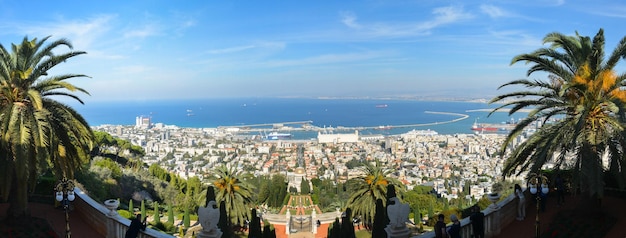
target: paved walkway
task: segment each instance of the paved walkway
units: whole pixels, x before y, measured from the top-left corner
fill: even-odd
[[[616,223],[605,237],[610,238],[626,238],[626,200],[612,197],[605,197],[602,201],[602,210],[611,215],[617,219]],[[528,201],[526,219],[522,221],[514,221],[509,225],[501,230],[501,234],[497,238],[526,238],[535,237],[536,203],[533,201]],[[551,221],[554,220],[558,212],[562,210],[571,210],[585,206],[584,199],[580,199],[585,195],[580,195],[576,196],[567,196],[565,200],[567,202],[560,207],[557,206],[556,197],[549,197],[545,212],[539,212],[540,227],[543,233],[547,230]]]
[[[55,208],[52,205],[36,203],[29,203],[29,207],[32,216],[46,219],[50,225],[58,235],[58,237],[64,237],[65,233],[65,214],[63,210]],[[70,229],[73,237],[105,238],[99,234],[84,222],[84,218],[77,212],[70,211],[69,215]],[[9,204],[3,202],[0,206],[0,220],[4,220],[6,215],[5,215]],[[0,237],[6,237],[7,234],[0,234]]]

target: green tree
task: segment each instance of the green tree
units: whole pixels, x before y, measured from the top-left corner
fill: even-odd
[[[308,194],[312,191],[310,191],[310,186],[308,181],[303,177],[301,183],[301,194]]]
[[[89,93],[65,80],[88,76],[80,74],[66,74],[54,76],[48,74],[53,67],[75,56],[86,54],[82,51],[71,51],[73,47],[70,42],[64,39],[45,44],[50,37],[46,37],[41,40],[24,38],[20,44],[12,44],[10,52],[0,43],[0,175],[0,192],[3,200],[10,202],[7,211],[8,220],[24,220],[29,217],[28,204],[28,191],[34,188],[38,177],[44,170],[52,168],[58,178],[74,179],[74,171],[90,160],[89,154],[93,146],[93,134],[88,124],[82,116],[71,107],[51,98],[57,96],[66,97],[84,103],[74,92]],[[60,45],[70,49],[68,53],[61,52]]]
[[[153,223],[154,224],[160,223],[160,219],[159,204],[158,202],[154,202],[153,205],[154,212]]]
[[[538,173],[542,166],[552,160],[558,169],[573,169],[577,172],[575,179],[577,185],[591,197],[602,198],[604,191],[604,167],[601,156],[608,154],[608,168],[623,186],[626,176],[626,139],[624,130],[626,93],[622,88],[626,74],[618,74],[613,70],[620,59],[626,57],[626,36],[622,39],[606,61],[604,47],[605,41],[602,28],[593,39],[581,35],[569,36],[558,33],[550,33],[544,39],[544,43],[549,43],[551,47],[539,49],[531,53],[519,55],[513,58],[511,64],[522,62],[532,65],[527,72],[528,76],[536,72],[544,72],[548,74],[547,80],[531,80],[523,79],[510,82],[501,86],[525,86],[527,90],[512,92],[495,97],[491,102],[505,102],[498,108],[511,107],[510,114],[526,108],[533,109],[508,135],[501,151],[503,156],[507,146],[527,128],[554,118],[560,118],[556,122],[546,123],[521,144],[513,149],[504,166],[503,175],[519,174],[525,171]]]
[[[111,170],[111,177],[114,179],[119,179],[122,175],[122,171],[118,163],[115,162],[107,158],[103,158],[105,159],[98,159],[94,160],[94,164],[95,166],[99,166]]]
[[[214,187],[216,191],[216,202],[225,201],[226,209],[231,220],[231,224],[243,224],[248,216],[248,212],[252,202],[251,198],[252,194],[250,185],[246,181],[242,172],[233,167],[227,167],[226,165],[222,165],[215,168],[212,173],[211,183]]]
[[[133,199],[130,199],[129,202],[128,210],[130,214],[134,214],[134,208]]]
[[[404,188],[399,180],[390,177],[392,170],[383,168],[377,160],[376,166],[369,163],[362,167],[363,175],[358,178],[360,182],[357,187],[348,200],[348,205],[353,211],[355,216],[362,216],[364,221],[373,222],[374,216],[376,212],[376,200],[379,199],[386,201],[387,185],[393,185],[398,192],[404,192]]]
[[[173,225],[174,223],[174,211],[171,204],[168,204],[168,217],[167,224]]]
[[[98,154],[100,155],[105,152],[102,150],[109,147],[112,147],[117,146],[117,142],[109,133],[100,131],[96,131],[94,132],[95,146]]]
[[[190,215],[189,208],[185,208],[184,210],[183,219],[183,225],[185,228],[186,229],[190,227],[190,217],[189,217]]]
[[[141,217],[142,221],[146,218],[147,214],[146,213],[145,200],[142,200],[141,203]]]
[[[257,202],[260,204],[266,202],[270,196],[270,180],[266,180],[264,179],[261,183],[260,188],[257,194]]]
[[[251,220],[249,226],[249,231],[248,238],[261,238],[262,233],[261,228],[260,218],[257,216],[257,212],[256,209],[252,209],[251,214]]]
[[[267,201],[268,206],[273,207],[282,207],[284,199],[287,197],[287,186],[286,179],[284,175],[274,175],[271,180],[270,189],[271,193],[270,191],[271,197],[270,195]]]

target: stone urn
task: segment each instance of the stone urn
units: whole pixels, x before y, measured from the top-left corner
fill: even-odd
[[[498,208],[497,202],[500,200],[501,194],[499,193],[489,193],[487,197],[489,201],[493,202],[491,203],[493,204],[489,206],[492,206],[494,208]]]
[[[119,206],[120,202],[116,199],[109,199],[103,202],[106,208],[110,210],[110,211],[107,215],[108,217],[112,217],[117,215],[118,214],[116,211]]]

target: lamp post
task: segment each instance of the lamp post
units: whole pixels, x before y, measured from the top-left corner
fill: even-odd
[[[547,195],[549,191],[548,182],[548,178],[544,175],[540,173],[539,174],[535,173],[530,173],[528,179],[530,185],[529,189],[531,194],[534,194],[536,197],[536,210],[537,208],[535,227],[535,237],[539,238],[540,232],[540,221],[539,217],[540,207],[540,203],[546,201],[542,201],[541,196],[543,195]]]
[[[55,187],[56,193],[56,200],[62,203],[65,214],[66,227],[66,231],[65,238],[71,238],[71,234],[69,222],[69,214],[68,214],[70,202],[75,199],[74,189],[75,187],[74,182],[64,177]]]

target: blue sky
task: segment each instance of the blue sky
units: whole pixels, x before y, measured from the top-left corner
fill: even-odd
[[[523,64],[509,65],[513,56],[542,47],[542,37],[551,32],[594,36],[600,28],[604,28],[608,52],[612,50],[620,39],[626,35],[626,3],[611,1],[529,0],[451,1],[441,0],[379,1],[36,1],[31,5],[19,1],[0,1],[0,42],[7,48],[12,43],[21,41],[24,36],[40,38],[51,35],[50,41],[65,37],[73,43],[75,49],[89,53],[74,58],[55,69],[54,73],[82,73],[92,77],[87,79],[77,79],[70,82],[89,91],[92,96],[80,96],[87,101],[187,98],[295,96],[320,97],[382,97],[397,96],[489,98],[505,91],[496,88],[506,82],[525,77],[527,66]]]

